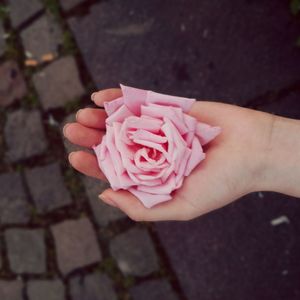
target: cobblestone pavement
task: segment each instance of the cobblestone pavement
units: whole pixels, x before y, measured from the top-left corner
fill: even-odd
[[[0,190],[0,300],[120,300],[183,299],[176,280],[165,259],[165,255],[150,224],[136,224],[119,211],[99,201],[98,196],[107,184],[94,179],[83,177],[68,166],[66,157],[68,152],[79,148],[72,145],[61,137],[61,130],[64,123],[74,119],[74,112],[81,106],[93,106],[88,97],[95,87],[87,71],[67,25],[68,19],[82,13],[85,8],[85,4],[94,1],[70,0],[29,0],[9,0],[0,2]]]

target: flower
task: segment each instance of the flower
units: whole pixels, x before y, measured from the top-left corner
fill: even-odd
[[[171,193],[182,186],[184,177],[189,175],[192,171],[205,157],[202,146],[214,139],[221,131],[220,127],[213,127],[207,124],[198,122],[195,118],[187,114],[195,100],[191,99],[161,94],[155,92],[138,89],[121,85],[123,97],[104,103],[104,107],[108,116],[106,120],[106,134],[99,145],[94,146],[99,166],[107,178],[113,190],[125,189],[133,194],[148,208],[172,198]]]

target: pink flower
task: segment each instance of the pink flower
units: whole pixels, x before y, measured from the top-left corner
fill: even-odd
[[[192,171],[205,157],[202,147],[213,139],[220,133],[221,129],[200,122],[187,114],[195,100],[161,94],[150,91],[142,90],[121,85],[123,97],[104,103],[105,110],[108,116],[106,120],[106,134],[99,145],[94,147],[100,168],[108,179],[113,190],[123,189],[128,190],[133,194],[148,208],[165,201],[170,200],[172,191],[181,187],[185,176],[189,175]]]

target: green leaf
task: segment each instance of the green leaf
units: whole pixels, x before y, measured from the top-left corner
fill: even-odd
[[[300,0],[291,0],[290,3],[290,10],[293,15],[297,15],[300,11]]]

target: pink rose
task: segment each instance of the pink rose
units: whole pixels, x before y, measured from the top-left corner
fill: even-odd
[[[205,157],[202,147],[213,139],[220,133],[221,129],[200,122],[187,114],[195,100],[161,94],[150,91],[142,90],[121,85],[123,97],[104,103],[105,110],[108,116],[106,120],[106,134],[99,145],[94,147],[99,166],[109,181],[113,190],[123,189],[128,190],[133,194],[148,208],[171,199],[171,192],[181,187],[185,176],[189,175],[192,171]]]

